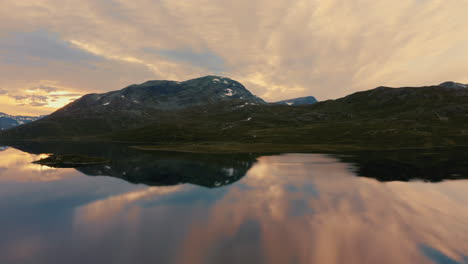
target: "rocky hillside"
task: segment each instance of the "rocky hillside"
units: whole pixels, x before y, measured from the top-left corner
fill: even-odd
[[[52,116],[99,114],[119,113],[128,112],[128,114],[139,114],[146,111],[171,111],[183,109],[188,107],[238,100],[254,104],[264,104],[265,102],[248,91],[241,83],[227,78],[215,76],[207,76],[201,78],[190,80],[184,82],[168,81],[148,81],[144,83],[135,85],[131,85],[121,90],[111,92],[103,94],[90,94],[86,95],[74,102],[55,112]]]

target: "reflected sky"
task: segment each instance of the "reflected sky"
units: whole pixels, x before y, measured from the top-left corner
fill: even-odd
[[[259,157],[243,178],[229,185],[213,188],[184,184],[165,186],[151,186],[130,183],[115,177],[90,177],[75,169],[54,169],[33,164],[41,155],[26,153],[9,147],[0,153],[0,263],[232,263],[468,263],[468,181],[462,180],[433,183],[420,181],[402,182],[383,182],[370,178],[355,177],[352,166],[329,156],[314,154],[289,154]]]

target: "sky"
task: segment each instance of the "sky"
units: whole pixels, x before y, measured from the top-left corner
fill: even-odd
[[[382,86],[396,87],[433,85],[448,81],[468,83],[468,0],[214,0],[2,0],[0,11],[0,112],[12,114],[33,115],[48,114],[87,93],[99,93],[121,89],[131,84],[160,79],[181,81],[208,75],[220,75],[234,79],[244,84],[250,91],[268,101],[274,101],[311,95],[320,100],[335,99],[355,92]]]

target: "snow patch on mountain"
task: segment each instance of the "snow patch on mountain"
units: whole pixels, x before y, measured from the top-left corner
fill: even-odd
[[[231,89],[229,88],[227,88],[226,91],[225,95],[228,96],[233,96],[235,92]]]

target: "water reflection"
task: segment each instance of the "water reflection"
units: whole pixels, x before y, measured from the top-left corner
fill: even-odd
[[[52,153],[59,154],[80,154],[101,157],[110,160],[110,164],[81,167],[76,169],[89,176],[110,176],[123,179],[132,183],[140,183],[152,186],[166,186],[187,183],[213,188],[231,184],[241,179],[255,163],[260,154],[204,154],[161,152],[151,152],[139,151],[126,145],[110,144],[88,144],[38,143],[22,143],[12,144],[17,149],[34,154]],[[373,178],[383,182],[420,180],[430,182],[439,182],[445,180],[453,180],[468,179],[468,153],[466,148],[459,149],[424,151],[419,150],[377,151],[348,153],[344,155],[337,154],[331,155],[342,162],[350,164],[356,176]]]
[[[188,183],[213,188],[231,184],[237,181],[245,175],[255,162],[258,155],[248,154],[224,154],[220,155],[180,153],[162,152],[146,152],[133,149],[126,145],[122,145],[110,144],[106,145],[100,144],[69,144],[51,143],[47,144],[33,143],[22,143],[15,145],[15,148],[31,153],[80,154],[102,157],[112,161],[108,164],[80,167],[76,169],[89,176],[110,176],[123,179],[132,183],[140,183],[152,186],[167,186]]]
[[[439,182],[448,179],[456,180],[457,179],[468,179],[468,156],[466,147],[457,149],[431,151],[425,150],[388,151],[374,152],[362,152],[338,156],[341,161],[355,164],[356,170],[356,174],[360,176],[374,178],[382,182],[393,181],[404,181],[419,180],[431,182]]]
[[[41,151],[31,154],[10,148],[0,154],[0,166],[5,168],[0,174],[0,263],[234,263],[468,263],[468,197],[467,193],[468,181],[462,180],[433,183],[420,181],[404,182],[382,182],[373,178],[357,177],[351,168],[356,166],[328,155],[300,154],[273,155],[254,158],[238,181],[212,189],[189,184],[158,186],[134,185],[115,177],[87,177],[81,172],[74,169],[51,169],[44,173],[39,166],[30,164]],[[203,169],[202,163],[217,163],[212,159],[173,154],[166,157],[161,156],[155,160],[186,160],[168,168],[187,165],[191,169],[195,160]],[[153,158],[140,159],[128,157],[134,166]],[[220,168],[229,167],[233,163],[222,158]],[[117,153],[115,149],[100,152]]]

